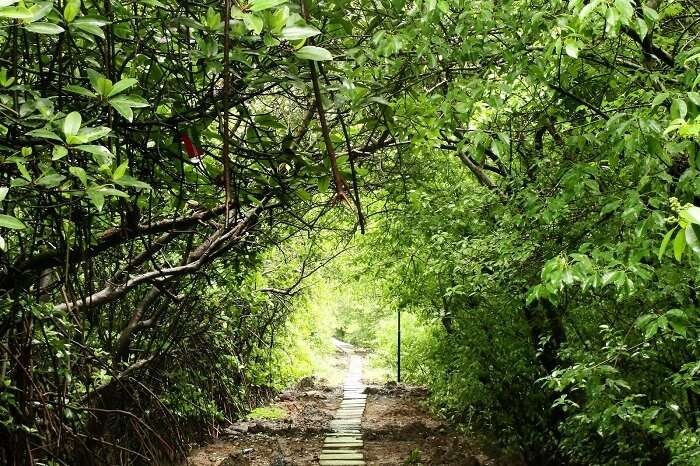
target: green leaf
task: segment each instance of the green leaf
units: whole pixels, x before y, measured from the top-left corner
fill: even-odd
[[[70,135],[66,136],[66,142],[70,145],[75,145],[84,144],[87,142],[86,138],[85,138],[79,134],[77,135]]]
[[[578,58],[579,54],[579,47],[578,43],[575,39],[567,38],[565,41],[565,48],[566,54],[573,58]]]
[[[688,95],[688,99],[695,105],[700,107],[700,93],[696,92],[688,92],[687,95]]]
[[[71,112],[65,117],[63,127],[63,131],[66,136],[72,135],[76,135],[80,128],[82,120],[81,115],[77,112]]]
[[[112,97],[137,84],[138,80],[131,78],[127,78],[121,80],[114,84],[111,90],[108,95],[108,97]]]
[[[112,174],[112,178],[113,180],[117,180],[121,178],[125,175],[126,171],[128,168],[128,161],[125,161],[117,167]]]
[[[685,323],[677,321],[678,320],[669,320],[671,327],[674,331],[675,332],[684,337],[687,337],[687,326]]]
[[[615,7],[619,13],[621,17],[627,24],[634,14],[634,7],[631,0],[615,0]]]
[[[74,21],[75,24],[79,24],[83,25],[87,24],[98,27],[102,27],[108,24],[109,24],[109,22],[103,19],[98,18],[84,17],[78,19]]]
[[[333,58],[330,52],[324,48],[315,46],[304,46],[295,52],[295,56],[298,58],[316,61],[325,61],[332,60]]]
[[[49,130],[41,128],[43,129],[37,129],[27,132],[26,135],[38,138],[52,139],[62,142],[62,139],[55,133]]]
[[[667,100],[669,96],[669,92],[663,92],[661,93],[656,95],[652,102],[652,108],[654,108],[661,104]]]
[[[87,176],[85,170],[80,167],[73,166],[69,167],[69,172],[73,175],[77,177],[86,188],[87,186]]]
[[[275,33],[279,33],[284,27],[287,23],[289,16],[289,7],[285,6],[277,9],[274,14],[269,17],[268,23],[272,32]]]
[[[648,32],[648,26],[645,20],[641,18],[637,18],[636,21],[637,27],[637,31],[641,39],[643,40],[646,36]]]
[[[681,262],[682,255],[686,245],[685,238],[685,233],[684,229],[679,230],[674,239],[673,245],[674,249],[674,256],[677,261]]]
[[[1,187],[0,188],[0,202],[4,201],[9,191],[9,188],[5,186]]]
[[[321,33],[318,29],[310,26],[288,26],[282,30],[281,37],[286,40],[293,41],[300,40],[315,36]]]
[[[0,0],[0,8],[3,8],[14,4],[18,2],[18,0]]]
[[[640,316],[635,322],[635,327],[644,330],[651,322],[656,320],[656,315],[652,314],[647,314]]]
[[[696,255],[700,255],[700,240],[698,240],[698,233],[700,230],[700,226],[693,224],[691,224],[685,227],[685,240],[687,244]]]
[[[287,0],[252,0],[249,5],[249,10],[255,12],[260,11],[272,8],[283,4],[287,2]]]
[[[27,186],[30,182],[23,178],[13,178],[10,183],[10,187],[20,187]]]
[[[330,183],[330,177],[328,176],[324,176],[317,179],[319,193],[323,193],[327,191],[329,187]]]
[[[127,120],[131,123],[133,120],[133,112],[130,106],[124,103],[114,102],[110,101],[110,105],[121,115]]]
[[[106,97],[111,91],[113,86],[112,81],[104,77],[97,77],[95,89],[100,96]]]
[[[64,157],[68,154],[68,151],[66,147],[59,145],[55,145],[52,150],[52,160],[54,161],[59,160]]]
[[[41,23],[33,23],[25,26],[25,29],[31,32],[39,34],[50,35],[54,35],[59,34],[65,31],[62,27],[52,23],[48,22],[43,22]]]
[[[300,199],[304,201],[310,201],[312,197],[310,193],[303,189],[297,189],[295,192]]]
[[[246,14],[243,18],[244,23],[248,30],[252,31],[254,34],[259,35],[263,28],[264,23],[262,18],[256,15],[252,14]]]
[[[5,228],[18,230],[25,229],[26,225],[21,221],[15,217],[3,214],[0,214],[0,227]]]
[[[593,0],[584,6],[580,11],[578,15],[579,19],[583,19],[587,18],[590,14],[598,5],[600,3],[599,0]]]
[[[147,183],[138,180],[128,175],[124,175],[117,179],[114,180],[115,183],[121,186],[137,188],[137,189],[152,190],[151,186]]]
[[[6,7],[0,8],[0,18],[5,18],[25,20],[29,20],[35,15],[32,11],[23,6],[19,6],[15,7]]]
[[[77,85],[68,85],[63,88],[63,89],[70,92],[81,95],[89,97],[94,97],[97,95],[91,91],[81,86]]]
[[[100,127],[84,127],[78,132],[78,136],[80,136],[85,143],[97,140],[102,138],[111,132],[111,128],[102,126]]]
[[[18,161],[17,163],[16,161],[16,165],[22,176],[25,180],[30,181],[32,180],[31,174],[28,171],[24,163],[22,163]]]
[[[685,101],[681,99],[675,99],[672,104],[671,109],[671,118],[675,120],[676,119],[684,119],[687,114],[687,105]]]
[[[209,7],[207,12],[206,19],[206,24],[209,29],[214,30],[219,29],[221,22],[221,15],[211,7]]]
[[[106,196],[113,196],[127,198],[129,197],[129,195],[123,191],[112,188],[106,187],[101,187],[100,189],[99,187],[99,192]]]
[[[687,332],[688,318],[686,313],[680,309],[670,309],[665,315],[672,329],[677,333],[683,336],[687,336]]]
[[[660,247],[658,253],[659,260],[661,260],[665,253],[673,233],[676,229],[674,228],[665,234]]]
[[[605,205],[601,210],[600,215],[601,217],[606,215],[616,210],[621,206],[622,202],[619,200],[615,200]]]
[[[606,34],[612,34],[616,32],[620,23],[620,16],[619,12],[616,8],[611,7],[607,8],[605,21],[606,27]]]
[[[69,0],[66,4],[64,8],[63,15],[67,23],[72,22],[77,16],[80,11],[81,0]]]
[[[104,21],[87,18],[79,18],[70,23],[72,27],[73,27],[91,35],[95,35],[105,40],[105,35],[101,28],[101,27],[108,23]]]
[[[149,106],[148,102],[143,98],[139,96],[135,95],[120,95],[110,99],[109,103],[118,103],[122,104],[127,105],[132,108],[144,108]]]
[[[654,22],[658,20],[659,16],[658,12],[654,9],[648,6],[644,5],[642,8],[643,10],[644,16]]]
[[[700,208],[695,206],[692,206],[684,210],[684,214],[683,217],[688,220],[688,221],[696,224],[700,224]]]
[[[247,14],[247,13],[244,12],[234,4],[231,7],[230,17],[234,19],[238,19],[243,20]]]
[[[104,195],[96,190],[92,188],[87,190],[87,193],[91,201],[98,211],[102,210],[104,203]]]
[[[147,107],[148,103],[142,98],[137,96],[130,95],[128,96],[116,96],[109,100],[110,105],[129,121],[133,121],[133,113],[132,108],[138,108]]]
[[[112,154],[106,147],[98,145],[80,145],[75,147],[75,149],[92,154],[96,162],[101,166],[110,164],[113,158]]]
[[[30,8],[30,10],[32,13],[32,17],[29,22],[36,22],[40,20],[49,14],[53,9],[53,2],[49,1],[47,2],[43,2],[37,3]]]
[[[612,283],[619,287],[620,285],[624,283],[626,276],[624,272],[619,270],[608,272],[603,275],[602,282],[603,286],[607,286],[607,285]]]
[[[43,186],[51,188],[58,186],[62,181],[66,179],[65,175],[55,174],[51,174],[42,176],[36,180],[36,183]]]
[[[658,333],[658,329],[659,329],[658,325],[654,322],[647,326],[645,332],[644,336],[647,340],[652,338],[653,337]]]

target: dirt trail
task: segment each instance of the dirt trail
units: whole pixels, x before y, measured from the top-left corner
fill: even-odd
[[[362,377],[364,361],[364,357],[356,354],[352,349],[341,349],[349,354],[349,366],[343,386],[343,399],[330,424],[331,432],[328,432],[324,440],[323,448],[319,457],[321,466],[350,466],[365,465],[363,452],[364,448],[361,429],[363,415],[366,403],[365,386],[362,382]]]
[[[272,406],[280,408],[286,413],[282,419],[240,421],[224,429],[218,441],[193,451],[188,461],[189,466],[300,466],[328,464],[328,436],[332,437],[337,429],[338,418],[349,417],[343,413],[348,406],[348,400],[343,401],[343,388],[326,386],[324,381],[306,377],[294,388],[279,395]],[[476,445],[457,433],[449,426],[431,416],[424,407],[427,395],[426,389],[391,383],[383,385],[369,385],[363,388],[366,398],[361,424],[354,424],[352,429],[362,428],[352,442],[357,454],[361,447],[365,465],[388,466],[410,464],[419,465],[494,466],[506,464],[495,460]],[[338,371],[348,371],[347,364],[353,353],[351,348],[339,346]],[[345,414],[351,414],[354,423],[358,415],[353,408]],[[361,384],[358,378],[349,384],[355,388]],[[352,397],[357,399],[358,393],[353,393]]]
[[[368,386],[367,406],[363,417],[362,428],[364,435],[364,451],[366,464],[377,466],[402,465],[407,464],[422,465],[503,466],[508,463],[494,459],[495,453],[487,454],[481,446],[458,433],[447,424],[430,415],[425,406],[427,391],[423,388],[389,382],[383,386]]]

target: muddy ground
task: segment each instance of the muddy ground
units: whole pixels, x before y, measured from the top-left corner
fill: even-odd
[[[373,385],[367,387],[368,399],[362,425],[365,443],[364,452],[367,465],[390,466],[409,464],[471,466],[502,466],[513,462],[497,459],[497,452],[490,451],[454,431],[451,427],[431,416],[424,405],[428,393],[422,388],[390,383],[381,386]],[[189,459],[189,466],[294,466],[317,465],[325,433],[342,396],[339,387],[328,387],[321,381],[306,378],[301,385],[280,395],[273,405],[284,409],[287,414],[284,419],[243,421],[226,428],[219,441],[194,451]]]
[[[506,464],[495,459],[496,452],[487,453],[483,447],[454,431],[450,426],[430,415],[424,406],[427,396],[426,389],[397,384],[390,382],[383,386],[368,386],[367,404],[362,423],[365,460],[368,465],[381,466],[412,464],[432,465],[493,466]]]
[[[315,465],[319,464],[318,458],[329,423],[342,398],[342,391],[340,387],[330,387],[312,378],[305,378],[296,388],[284,392],[278,396],[272,406],[282,408],[286,413],[286,418],[275,420],[253,420],[237,422],[225,429],[218,441],[202,448],[195,450],[189,458],[188,465],[195,466],[270,466]]]

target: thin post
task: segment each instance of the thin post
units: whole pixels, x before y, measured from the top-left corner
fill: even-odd
[[[400,307],[397,311],[397,370],[397,383],[401,383],[401,312]]]

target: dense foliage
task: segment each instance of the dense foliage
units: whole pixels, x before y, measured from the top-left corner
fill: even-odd
[[[445,414],[473,429],[487,429],[531,464],[699,464],[698,413],[697,279],[698,167],[696,158],[698,138],[698,8],[690,2],[514,2],[424,3],[408,28],[374,35],[375,42],[392,48],[382,53],[397,58],[382,68],[402,73],[421,62],[408,79],[419,81],[392,101],[395,137],[401,142],[397,170],[381,187],[382,217],[373,228],[361,259],[376,264],[388,305],[421,315],[422,325],[406,343],[405,366],[412,380],[431,384],[435,401]],[[393,358],[393,348],[386,348],[386,359]]]
[[[343,249],[349,233],[367,230],[351,266],[329,265],[325,276],[350,288],[371,288],[371,302],[340,307],[366,316],[355,321],[341,314],[337,327],[370,343],[385,314],[401,308],[416,315],[406,367],[412,379],[432,384],[436,404],[457,422],[492,434],[531,464],[696,464],[700,455],[697,273],[700,225],[698,186],[700,10],[693,0],[425,0],[301,2],[266,0],[212,2],[85,0],[50,2],[0,0],[0,203],[0,360],[0,452],[6,463],[111,464],[166,462],[183,455],[186,443],[294,375],[284,358],[291,341],[321,339],[323,314],[301,294],[306,279]],[[386,332],[375,334],[387,352],[392,341]]]
[[[302,43],[320,32],[301,17],[299,8],[282,1],[259,0],[248,5],[156,1],[142,2],[99,1],[31,2],[0,1],[0,111],[2,115],[0,214],[0,335],[2,367],[0,375],[0,463],[23,464],[49,460],[56,464],[119,464],[168,462],[184,455],[188,440],[214,433],[219,423],[240,413],[279,386],[310,369],[311,350],[298,347],[296,365],[290,364],[286,352],[318,331],[314,323],[294,316],[289,300],[300,280],[326,260],[311,241],[290,246],[284,259],[270,249],[316,228],[327,206],[311,201],[311,194],[329,187],[331,159],[321,154],[322,138],[315,116],[326,102],[310,97],[319,80],[312,59],[328,60],[329,51]],[[333,167],[339,178],[348,160]]]

